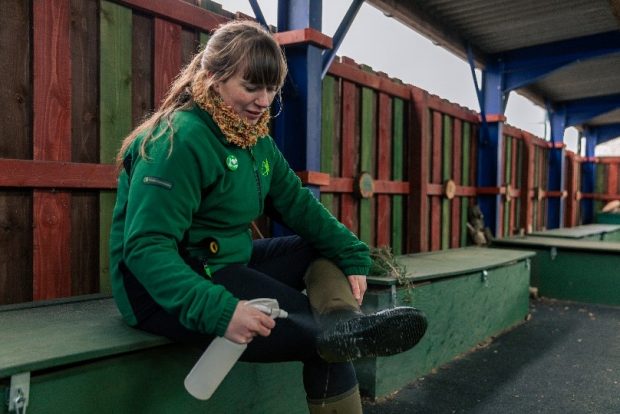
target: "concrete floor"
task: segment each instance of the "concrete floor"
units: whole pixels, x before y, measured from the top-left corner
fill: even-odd
[[[364,401],[364,414],[416,413],[431,414],[435,413],[500,414],[506,413],[525,414],[544,413],[581,414],[585,413],[620,414],[620,307],[602,306],[546,300],[534,300],[530,304],[531,319],[518,327],[411,384],[393,395],[377,402]]]

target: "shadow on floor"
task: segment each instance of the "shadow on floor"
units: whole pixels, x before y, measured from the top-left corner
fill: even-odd
[[[620,307],[601,306],[545,300],[531,301],[530,310],[532,317],[529,321],[502,335],[489,344],[457,359],[406,387],[394,395],[379,402],[364,402],[365,414],[416,413],[469,413],[482,414],[515,413],[575,413],[620,414]]]

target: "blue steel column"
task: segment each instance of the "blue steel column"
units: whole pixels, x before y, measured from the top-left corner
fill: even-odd
[[[320,171],[321,105],[322,100],[321,73],[322,51],[319,47],[308,44],[286,46],[285,51],[289,69],[289,77],[283,89],[283,106],[282,113],[275,120],[275,137],[276,142],[290,164],[294,171]],[[278,7],[278,32],[309,28],[321,31],[322,0],[279,0]],[[318,188],[311,189],[318,195]]]
[[[548,186],[548,191],[556,191],[563,192],[565,189],[565,147],[557,148],[554,146],[549,153]],[[547,201],[547,228],[551,229],[563,227],[563,220],[565,209],[565,199],[562,197],[550,197]],[[566,127],[566,113],[563,109],[559,111],[548,111],[551,128],[551,142],[554,144],[559,143],[563,143],[563,138]]]
[[[501,187],[501,171],[503,140],[503,122],[496,116],[484,124],[480,131],[477,166],[477,187],[492,187],[497,188]],[[483,113],[487,116],[492,115],[503,115],[505,110],[506,98],[503,92],[503,75],[500,67],[489,64],[483,73]],[[501,199],[500,193],[490,195],[478,195],[478,201],[486,224],[495,236],[499,235],[500,223],[499,210]]]
[[[322,49],[309,43],[284,47],[289,70],[289,75],[282,92],[282,113],[275,119],[274,138],[278,146],[294,171],[320,171],[321,106],[322,98],[321,73]],[[322,13],[322,0],[278,0],[278,32],[310,28],[321,31]],[[275,225],[272,232],[274,236],[286,234],[287,231]],[[319,196],[319,188],[315,186],[308,186],[315,196]]]
[[[593,161],[595,154],[595,148],[598,141],[598,137],[596,131],[586,130],[584,134],[586,138],[586,147],[585,156],[587,160],[582,163],[581,182],[581,193],[594,193],[596,178],[595,164]],[[588,224],[593,222],[594,215],[593,208],[593,199],[587,198],[581,200],[580,208],[582,224]]]

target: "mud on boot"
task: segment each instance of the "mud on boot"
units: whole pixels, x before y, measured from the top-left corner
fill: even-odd
[[[427,327],[427,321],[423,312],[412,307],[396,307],[365,315],[359,312],[347,311],[339,311],[328,314],[322,316],[320,323],[323,328],[317,339],[317,347],[320,357],[329,362],[339,362],[350,361],[366,357],[389,356],[403,352],[415,346],[423,336]]]

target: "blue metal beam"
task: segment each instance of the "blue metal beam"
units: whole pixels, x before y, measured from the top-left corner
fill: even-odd
[[[249,0],[249,2],[251,6],[255,16],[258,22],[259,23],[268,30],[270,30],[265,18],[259,5],[257,0]]]
[[[613,124],[609,124],[593,126],[589,126],[587,130],[594,132],[595,130],[597,138],[596,143],[597,145],[620,137],[620,123]]]
[[[586,161],[582,163],[581,174],[581,193],[593,193],[595,188],[596,172],[595,163],[591,161]],[[594,157],[595,153],[595,148],[598,143],[598,133],[595,129],[593,130],[588,128],[584,130],[584,135],[586,138],[586,147],[585,156],[590,159]],[[592,199],[582,199],[580,207],[582,224],[592,223],[594,218],[594,205]]]
[[[332,39],[333,43],[332,49],[323,51],[323,55],[321,77],[323,79],[336,55],[341,44],[364,1],[365,0],[353,0],[350,6]]]
[[[530,84],[551,72],[569,64],[614,53],[620,53],[620,32],[615,31],[566,40],[514,50],[490,56],[490,61],[502,62],[504,66],[505,84],[505,91],[513,90]]]
[[[482,129],[479,139],[477,165],[477,187],[501,187],[501,182],[500,176],[503,144],[503,122],[499,121],[487,122],[486,127]],[[483,106],[480,111],[488,115],[504,115],[507,98],[502,89],[503,79],[500,68],[492,65],[488,65],[483,72],[482,100]],[[499,233],[500,225],[499,209],[501,201],[500,193],[495,195],[484,195],[478,196],[478,202],[485,219],[485,223],[496,237]]]
[[[612,95],[586,98],[576,100],[559,102],[555,104],[555,109],[564,108],[566,111],[567,117],[566,126],[574,126],[581,125],[594,118],[616,109],[620,108],[620,94],[616,94]]]
[[[565,187],[565,178],[563,173],[565,170],[565,148],[553,148],[549,150],[548,183],[548,191],[564,191]],[[547,206],[547,228],[551,229],[562,227],[565,208],[565,200],[560,197],[553,197],[548,199]],[[548,107],[548,113],[551,129],[551,141],[554,143],[562,143],[566,126],[566,112],[562,110],[558,111],[551,111]]]
[[[289,75],[282,92],[283,105],[281,115],[274,119],[274,139],[294,171],[320,171],[321,111],[322,94],[321,73],[321,59],[322,49],[310,43],[288,46],[284,48],[289,70]],[[278,32],[310,28],[321,32],[322,0],[278,0]],[[290,234],[287,230],[275,224],[271,232],[275,236]],[[307,186],[315,195],[319,195],[318,186]]]

